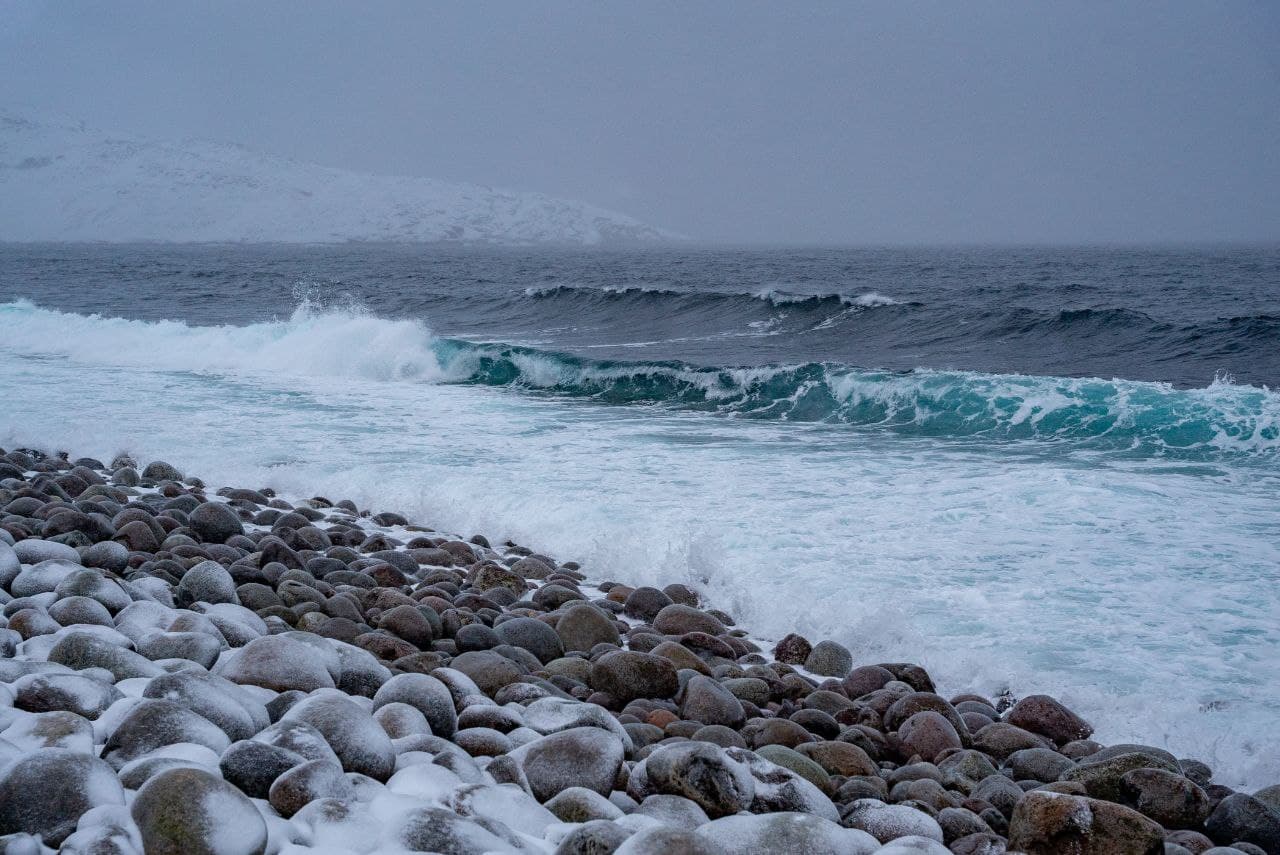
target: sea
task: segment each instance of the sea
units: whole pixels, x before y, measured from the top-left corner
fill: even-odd
[[[927,667],[943,693],[1052,693],[1093,721],[1100,741],[1154,744],[1209,763],[1224,784],[1260,788],[1280,775],[1280,337],[1280,247],[744,249],[702,246],[588,250],[351,244],[323,246],[0,245],[0,447],[31,446],[108,459],[120,452],[171,462],[217,485],[270,486],[293,496],[353,497],[364,508],[401,511],[443,530],[512,540],[583,566],[593,580],[693,584],[758,636],[773,640],[791,631],[844,643],[860,663],[914,661]]]

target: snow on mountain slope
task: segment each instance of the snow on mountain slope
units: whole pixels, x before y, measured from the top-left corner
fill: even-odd
[[[0,241],[321,242],[360,241],[595,244],[651,242],[679,237],[623,215],[581,203],[536,194],[503,192],[480,186],[417,178],[367,175],[261,154],[238,146],[200,141],[168,143],[96,131],[73,123],[36,120],[0,110]]]

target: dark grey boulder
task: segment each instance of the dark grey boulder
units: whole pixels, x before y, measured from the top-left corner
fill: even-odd
[[[382,685],[373,697],[375,710],[391,703],[404,703],[420,711],[426,719],[434,735],[451,738],[457,729],[458,719],[455,705],[448,687],[438,679],[430,675],[406,673],[393,676]]]
[[[1263,802],[1243,793],[1233,793],[1218,803],[1204,825],[1209,836],[1220,845],[1229,845],[1234,842],[1241,841],[1254,844],[1269,853],[1280,852],[1280,816]]]
[[[570,787],[583,787],[605,796],[612,790],[624,758],[624,745],[614,733],[595,727],[577,727],[548,735],[519,747],[508,755],[519,762],[527,778],[535,798],[544,802]]]
[[[0,771],[0,835],[23,833],[42,835],[46,844],[57,846],[73,832],[80,815],[98,805],[125,804],[125,793],[112,768],[106,763],[91,755],[63,749],[47,748],[30,753]]]
[[[256,741],[247,740],[232,744],[220,757],[219,766],[224,778],[251,798],[268,798],[271,785],[280,775],[292,768],[307,762],[302,756],[278,746]]]
[[[287,711],[281,721],[306,723],[319,731],[337,756],[344,770],[363,774],[380,781],[387,781],[395,767],[395,750],[390,739],[369,713],[363,707],[346,697],[334,692],[315,694],[297,703]]]
[[[219,755],[228,747],[231,741],[223,730],[202,716],[172,701],[156,699],[144,699],[134,706],[110,734],[103,748],[102,757],[115,768],[121,768],[128,762],[161,747],[181,743],[192,743],[205,746]]]
[[[502,642],[527,650],[541,662],[546,663],[563,656],[564,649],[556,630],[546,623],[535,618],[517,617],[497,623],[493,631]]]
[[[674,695],[679,687],[675,664],[670,659],[646,653],[619,650],[607,653],[590,665],[589,681],[592,688],[606,693],[621,705],[638,698],[668,698]]]
[[[696,675],[685,685],[680,709],[682,718],[710,725],[721,725],[733,728],[741,726],[746,721],[746,714],[741,702],[727,689],[713,679],[702,675]]]
[[[193,510],[189,515],[187,525],[205,542],[222,544],[232,537],[244,533],[243,525],[239,517],[229,505],[219,502],[205,502]]]
[[[267,830],[265,821],[248,797],[231,785],[210,773],[193,768],[179,768],[163,772],[150,779],[139,792],[131,807],[131,813],[141,834],[147,855],[262,855],[267,846]]]

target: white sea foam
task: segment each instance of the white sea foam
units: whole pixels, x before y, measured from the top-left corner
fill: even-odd
[[[1280,627],[1276,623],[1280,530],[1274,508],[1280,479],[1265,469],[1220,462],[1190,468],[1137,459],[1091,466],[1051,452],[641,408],[606,408],[488,388],[416,382],[441,376],[428,331],[419,324],[305,309],[278,323],[213,328],[89,318],[12,305],[0,309],[0,446],[40,443],[106,458],[122,450],[172,461],[218,484],[270,485],[294,494],[348,496],[377,510],[398,509],[446,529],[515,539],[586,566],[591,575],[640,582],[693,581],[755,632],[775,638],[793,629],[846,642],[860,662],[913,659],[929,667],[945,694],[966,689],[1055,692],[1096,721],[1100,739],[1153,742],[1211,763],[1227,784],[1260,786],[1280,780],[1280,762],[1267,741],[1280,699]],[[1024,403],[1019,419],[1048,419],[1064,405],[1054,397]],[[1198,391],[1230,405],[1242,390],[1225,386]],[[890,394],[883,384],[848,394]],[[1010,392],[1029,380],[1007,378]]]

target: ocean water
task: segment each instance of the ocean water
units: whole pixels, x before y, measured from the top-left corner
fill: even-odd
[[[793,630],[846,643],[860,662],[912,660],[927,666],[944,692],[1052,692],[1085,713],[1103,741],[1144,741],[1208,761],[1228,785],[1260,786],[1280,781],[1280,756],[1271,737],[1280,715],[1280,392],[1280,249],[1264,248],[1157,250],[654,250],[585,252],[384,247],[213,247],[0,246],[0,447],[31,444],[108,458],[119,451],[171,460],[212,481],[354,498],[367,507],[407,511],[448,530],[509,538],[584,564],[594,578],[697,584],[755,633],[774,638]]]

